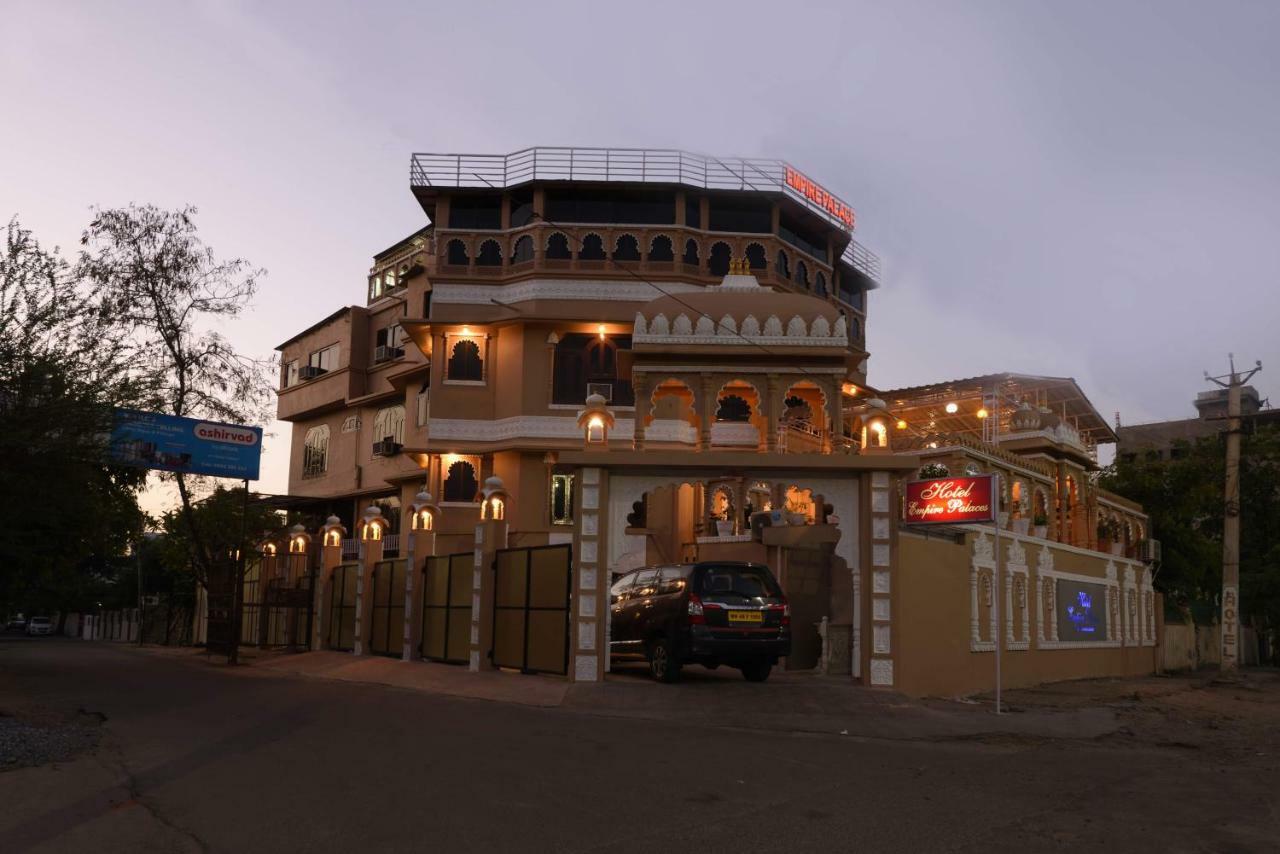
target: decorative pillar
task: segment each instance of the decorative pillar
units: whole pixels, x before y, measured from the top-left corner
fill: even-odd
[[[827,405],[829,425],[824,442],[824,453],[833,453],[838,443],[843,437],[842,382],[838,377],[832,377],[826,385],[825,393]]]
[[[372,579],[375,566],[382,560],[384,543],[383,539],[388,523],[377,506],[370,506],[363,515],[360,527],[360,544],[359,571],[357,577],[353,652],[356,656],[366,654],[368,645],[366,636],[371,626],[373,599]]]
[[[326,624],[329,614],[325,613],[325,605],[329,600],[333,571],[341,563],[342,553],[342,542],[346,532],[337,516],[330,515],[320,530],[321,540],[320,570],[313,594],[313,632],[311,646],[312,650],[323,649],[322,641],[325,636]]]
[[[472,599],[470,639],[469,670],[475,672],[495,669],[492,661],[486,652],[482,638],[493,638],[494,563],[497,551],[507,547],[508,535],[508,522],[504,519],[485,519],[476,524],[472,584]],[[498,478],[490,478],[487,483]]]
[[[776,374],[768,374],[767,379],[767,394],[764,404],[764,412],[767,423],[765,432],[766,452],[773,453],[778,452],[778,436],[780,416],[779,411],[779,393],[778,389],[779,379]]]
[[[411,661],[417,658],[416,652],[421,643],[422,614],[421,610],[422,596],[417,587],[418,580],[422,578],[426,559],[436,554],[436,525],[440,512],[431,495],[424,490],[419,492],[410,506],[410,530],[405,540],[405,600],[403,612],[405,616],[402,661]]]
[[[633,449],[639,451],[644,450],[644,440],[646,420],[651,410],[652,404],[648,385],[649,379],[647,374],[639,373],[633,373],[632,385],[635,399]]]
[[[609,659],[605,630],[608,613],[607,591],[609,586],[604,550],[608,541],[607,519],[603,509],[608,506],[606,473],[598,467],[587,467],[579,470],[580,487],[575,498],[575,542],[573,552],[573,587],[571,628],[569,642],[571,650],[569,676],[572,681],[599,682],[608,668]]]
[[[870,685],[880,687],[893,687],[896,682],[894,668],[894,603],[897,599],[897,585],[891,584],[897,560],[897,530],[894,509],[897,505],[895,479],[888,471],[874,471],[863,479],[869,512],[867,516],[869,528],[864,554],[869,558],[871,572],[870,621],[872,636],[869,650],[858,641],[867,659]]]
[[[711,374],[702,374],[701,381],[701,400],[698,450],[703,451],[711,450],[711,443],[712,425],[714,424],[717,404],[715,382]]]
[[[258,580],[258,647],[265,650],[269,645],[269,623],[270,609],[267,604],[270,597],[270,591],[274,583],[278,583],[281,562],[277,553],[279,548],[275,542],[269,541],[260,545],[261,551]]]

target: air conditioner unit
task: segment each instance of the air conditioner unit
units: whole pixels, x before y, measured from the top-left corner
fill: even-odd
[[[374,360],[375,364],[389,361],[403,356],[404,352],[402,348],[393,347],[385,345],[375,347]]]
[[[588,397],[594,394],[600,394],[607,402],[612,403],[613,383],[587,383],[587,395]]]
[[[402,446],[391,437],[387,437],[380,441],[373,444],[373,456],[389,457],[398,454]]]
[[[1159,562],[1161,559],[1161,544],[1158,540],[1148,539],[1142,542],[1140,554],[1141,559],[1146,562]]]
[[[315,378],[327,373],[326,369],[316,366],[308,365],[300,368],[298,377],[302,380],[307,380]]]

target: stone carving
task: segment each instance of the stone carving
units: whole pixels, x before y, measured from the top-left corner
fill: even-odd
[[[715,332],[715,324],[709,316],[703,315],[697,321],[694,332],[700,336],[712,336]]]
[[[1054,557],[1052,552],[1047,546],[1043,546],[1038,554],[1037,563],[1037,573],[1048,573],[1054,571]]]
[[[783,328],[780,320],[776,315],[772,315],[767,318],[763,327],[763,337],[781,337],[783,334]]]
[[[792,317],[788,323],[786,334],[790,337],[805,337],[808,331],[804,320],[798,315]]]
[[[883,686],[893,686],[893,663],[891,659],[873,659],[870,664],[870,677],[872,685]]]
[[[743,320],[740,331],[743,336],[748,338],[759,337],[761,333],[761,329],[758,320],[753,316],[749,315]]]
[[[692,323],[687,315],[682,313],[676,317],[672,324],[671,330],[671,334],[677,336],[687,336],[692,334],[693,330]]]
[[[1026,557],[1025,550],[1019,541],[1015,540],[1010,543],[1007,552],[1007,563],[1012,565],[1021,566],[1026,566]]]
[[[975,560],[986,562],[992,562],[994,555],[993,544],[984,532],[978,536],[974,542],[974,556]]]

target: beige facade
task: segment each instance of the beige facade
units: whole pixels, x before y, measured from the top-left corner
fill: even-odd
[[[680,560],[753,560],[773,566],[797,611],[791,668],[845,674],[862,683],[928,694],[979,689],[989,654],[969,646],[971,557],[985,534],[952,531],[953,541],[925,540],[899,526],[901,484],[932,462],[954,475],[975,471],[1001,472],[1006,494],[1001,520],[1011,541],[1046,550],[1079,575],[1107,579],[1107,566],[1141,570],[1141,543],[1149,537],[1141,508],[1092,488],[1092,443],[1114,439],[1097,433],[1092,407],[1080,395],[1060,400],[1063,385],[1003,374],[989,389],[1013,400],[995,434],[963,413],[945,425],[933,409],[954,400],[985,399],[985,384],[879,393],[867,387],[866,298],[879,264],[851,238],[837,202],[819,192],[695,186],[682,174],[655,188],[629,179],[487,182],[481,187],[418,179],[414,190],[432,223],[374,258],[365,305],[342,309],[281,345],[280,418],[292,423],[289,491],[315,528],[327,520],[329,533],[309,546],[318,567],[315,644],[347,646],[323,625],[354,616],[352,649],[389,649],[386,610],[370,609],[382,577],[399,598],[406,659],[420,655],[431,614],[472,606],[466,659],[474,669],[495,666],[493,561],[505,549],[566,545],[570,556],[563,643],[568,678],[598,681],[609,670],[609,580],[625,568]],[[1066,646],[1047,636],[1010,670],[1019,682],[1142,668],[1127,648]],[[1118,555],[1095,535],[1099,518],[1129,526]],[[458,600],[431,605],[436,583],[455,586]],[[429,530],[416,529],[415,504],[430,507]],[[774,522],[762,531],[750,524],[764,510]],[[354,606],[342,599],[348,563]],[[1040,628],[1022,617],[1014,637]],[[453,563],[428,562],[428,555],[455,555]],[[458,583],[454,565],[475,573]],[[408,569],[376,568],[400,560]]]

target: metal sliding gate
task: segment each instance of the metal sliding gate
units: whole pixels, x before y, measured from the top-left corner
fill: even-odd
[[[325,628],[327,648],[350,652],[354,647],[354,631],[356,611],[356,584],[359,572],[359,564],[343,564],[334,568],[332,581],[329,586],[329,600],[326,604],[327,620]]]
[[[404,603],[406,562],[402,560],[387,560],[376,563],[372,575],[371,621],[369,643],[370,652],[380,655],[400,657],[403,649],[404,625]]]
[[[571,586],[571,546],[565,544],[499,550],[495,556],[494,611],[492,661],[496,666],[519,669],[523,672],[567,673],[569,648],[569,601]]]
[[[474,569],[474,555],[471,551],[450,555],[429,557],[426,561],[422,589],[422,622],[420,651],[423,657],[433,660],[451,663],[467,663],[469,656],[472,607],[472,573]]]

